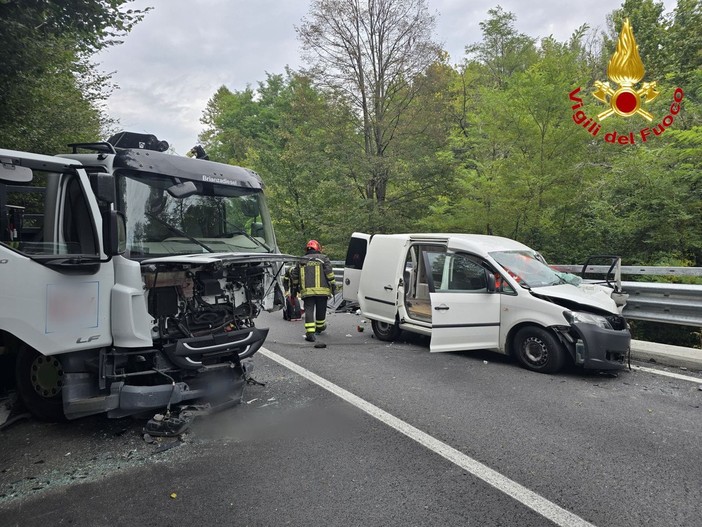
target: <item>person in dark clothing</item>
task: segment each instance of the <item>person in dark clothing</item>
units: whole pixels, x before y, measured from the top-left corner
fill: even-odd
[[[327,300],[334,293],[336,285],[331,260],[321,252],[321,246],[317,240],[310,240],[306,245],[306,253],[298,264],[292,268],[290,273],[292,286],[298,292],[303,301],[305,312],[305,340],[313,343],[316,339],[315,334],[322,333],[326,328],[326,318]]]

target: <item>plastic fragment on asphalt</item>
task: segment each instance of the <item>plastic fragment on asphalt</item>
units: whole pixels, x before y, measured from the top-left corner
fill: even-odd
[[[177,440],[176,440],[169,443],[167,443],[159,447],[152,452],[152,455],[158,454],[179,446],[181,442]]]
[[[177,494],[174,492],[170,494],[170,498],[172,499],[176,499],[177,498]]]

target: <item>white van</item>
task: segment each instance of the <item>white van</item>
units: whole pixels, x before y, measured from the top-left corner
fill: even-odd
[[[568,359],[585,368],[601,370],[620,369],[625,366],[631,339],[628,325],[611,297],[612,289],[591,284],[574,285],[546,265],[539,254],[522,243],[503,237],[467,234],[409,234],[373,235],[354,233],[349,245],[344,272],[344,299],[359,302],[362,315],[370,320],[376,337],[385,341],[394,340],[402,330],[431,336],[430,352],[488,349],[515,356],[523,366],[537,372],[552,373],[558,371]]]

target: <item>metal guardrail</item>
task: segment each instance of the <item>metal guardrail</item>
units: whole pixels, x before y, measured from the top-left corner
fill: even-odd
[[[645,275],[668,276],[702,276],[702,268],[698,267],[667,267],[645,266],[621,266],[621,275]],[[551,265],[551,267],[559,271],[572,273],[580,275],[583,270],[583,265],[559,265]],[[586,273],[599,274],[605,274],[608,270],[610,266],[600,265],[588,265],[585,270]]]
[[[622,281],[621,284],[623,292],[629,295],[622,314],[628,319],[680,325],[702,327],[702,285]],[[621,275],[658,276],[672,276],[697,277],[702,276],[702,268],[694,267],[621,266]],[[556,270],[580,275],[595,274],[605,275],[610,267],[602,265],[591,265],[586,267],[575,265],[551,265]]]
[[[622,282],[623,292],[630,294],[622,314],[629,319],[692,326],[702,327],[702,286],[698,285],[676,284],[641,282]]]
[[[622,314],[628,319],[680,325],[702,327],[702,285],[622,281],[623,292],[629,295]],[[702,276],[702,267],[663,267],[641,266],[621,266],[621,275],[676,276]],[[580,275],[583,270],[583,265],[551,265],[556,270]],[[338,285],[343,283],[343,261],[333,261],[335,278]],[[586,268],[586,274],[604,274],[609,270],[609,266],[593,265]]]

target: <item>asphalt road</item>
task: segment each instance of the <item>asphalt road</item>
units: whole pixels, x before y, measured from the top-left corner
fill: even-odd
[[[702,381],[692,382],[639,371],[625,371],[613,377],[573,370],[550,376],[526,372],[509,359],[486,352],[430,354],[423,338],[389,344],[374,340],[369,325],[360,333],[361,318],[354,314],[330,315],[330,330],[318,339],[329,346],[320,350],[302,340],[302,322],[285,322],[279,314],[262,316],[258,325],[271,327],[265,351],[256,355],[254,378],[266,386],[247,386],[242,405],[196,422],[183,438],[146,443],[141,435],[142,422],[95,417],[57,426],[23,420],[0,434],[0,525],[166,525],[487,526],[595,525],[600,526],[699,526],[702,515]],[[296,364],[296,373],[276,362],[277,356]]]

